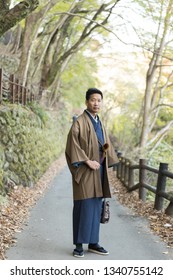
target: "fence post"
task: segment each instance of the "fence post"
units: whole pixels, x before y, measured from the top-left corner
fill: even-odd
[[[129,167],[129,171],[128,186],[129,190],[134,184],[134,171],[131,167],[132,163],[130,160]]]
[[[16,100],[18,105],[19,103],[19,81],[14,75],[15,89],[15,102]]]
[[[23,101],[25,106],[27,102],[27,91],[25,86],[24,88],[24,94],[23,92],[24,96],[24,100]]]
[[[120,179],[123,184],[124,184],[125,178],[125,159],[126,158],[122,157],[121,162],[121,179]]]
[[[125,163],[124,176],[124,183],[127,188],[128,188],[128,184],[129,174],[129,169],[130,163],[129,159],[125,159]]]
[[[144,159],[140,159],[139,164],[139,199],[140,199],[145,202],[146,200],[146,190],[143,185],[144,184],[146,180],[145,181],[146,177],[146,170],[144,166],[145,164],[146,166],[147,161]]]
[[[121,169],[121,156],[119,159],[119,163],[117,167],[117,178],[120,179]]]
[[[15,102],[15,81],[14,74],[11,74],[9,79],[10,83],[11,98],[11,101],[13,105]]]
[[[19,85],[19,103],[23,105],[24,105],[24,98],[23,89],[24,89],[22,84],[20,82]]]
[[[168,164],[166,163],[160,163],[159,170],[158,178],[157,182],[156,193],[155,200],[154,209],[158,210],[162,210],[163,206],[164,198],[161,196],[159,194],[160,191],[165,191],[166,185],[166,176],[162,173],[167,170],[168,170]]]
[[[0,105],[2,102],[2,90],[3,76],[3,71],[4,70],[0,69]]]

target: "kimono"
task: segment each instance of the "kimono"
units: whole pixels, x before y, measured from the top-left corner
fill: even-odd
[[[74,205],[73,212],[73,238],[74,244],[81,243],[97,243],[99,238],[99,231],[101,211],[102,202],[102,198],[107,198],[111,197],[111,193],[108,178],[108,168],[118,163],[118,159],[105,129],[98,119],[100,125],[97,132],[94,122],[95,122],[87,111],[85,111],[76,119],[71,128],[68,135],[65,153],[68,166],[72,175]],[[105,153],[105,159],[98,170],[91,170],[85,163],[85,161],[90,160],[101,161],[102,145],[107,142],[109,148]],[[101,135],[101,141],[97,138]]]

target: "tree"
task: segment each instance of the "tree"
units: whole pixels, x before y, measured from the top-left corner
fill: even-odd
[[[129,0],[128,5],[124,5],[123,8],[124,13],[119,14],[118,20],[121,19],[126,28],[126,38],[123,32],[123,25],[120,25],[116,20],[115,25],[120,27],[119,31],[121,40],[127,45],[134,46],[133,50],[134,50],[141,55],[141,63],[143,63],[144,57],[147,69],[145,75],[145,88],[143,94],[140,90],[139,93],[144,95],[143,102],[139,105],[141,108],[138,122],[141,126],[141,132],[138,141],[138,147],[141,151],[141,155],[146,151],[152,149],[158,145],[171,130],[173,126],[173,122],[171,118],[161,122],[159,121],[163,114],[163,110],[170,108],[171,110],[170,101],[171,93],[173,86],[172,80],[173,76],[173,65],[172,61],[173,41],[173,30],[172,26],[173,14],[173,0],[162,0],[156,1],[150,0],[146,1],[136,0]],[[129,36],[128,31],[133,31],[133,36]]]
[[[164,106],[165,108],[170,104],[164,104],[164,97],[165,95],[168,101],[168,95],[173,86],[172,80],[173,74],[172,55],[171,57],[172,48],[171,44],[173,39],[172,25],[171,25],[173,18],[173,0],[167,1],[159,1],[159,8],[161,9],[156,8],[155,4],[148,0],[147,3],[151,2],[148,10],[152,15],[153,20],[157,20],[158,24],[157,32],[154,37],[153,46],[150,50],[150,61],[148,70],[146,76],[146,86],[144,98],[144,102],[143,121],[140,142],[140,147],[142,150],[155,142],[161,141],[165,135],[169,132],[171,127],[173,127],[173,121],[171,120],[169,121],[155,133],[154,133],[153,129],[159,116],[160,108]],[[159,15],[157,14],[159,11]]]
[[[0,36],[1,36],[7,31],[13,27],[19,22],[23,19],[27,17],[26,16],[37,8],[39,4],[39,1],[37,0],[25,0],[15,5],[14,7],[10,9],[10,6],[11,0],[0,0]]]
[[[65,70],[70,60],[80,48],[81,48],[91,39],[93,34],[98,34],[102,28],[106,25],[114,7],[121,0],[113,1],[109,1],[105,4],[98,4],[101,2],[93,1],[55,1],[51,0],[36,12],[29,15],[26,21],[24,34],[24,38],[22,46],[22,52],[19,69],[18,70],[18,75],[23,81],[24,86],[28,82],[33,81],[42,88],[49,90],[50,94],[50,101],[52,105],[61,93],[60,89],[61,85],[61,75]]]

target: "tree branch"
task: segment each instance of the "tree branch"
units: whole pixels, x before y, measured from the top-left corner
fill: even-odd
[[[157,132],[156,135],[147,143],[147,147],[148,146],[155,142],[155,141],[161,137],[163,136],[161,135],[166,135],[172,127],[173,125],[173,120],[171,121],[159,131],[158,130],[158,134]]]
[[[5,1],[5,2],[2,0],[0,2],[1,11],[0,12],[0,36],[4,35],[3,34],[14,26],[23,19],[27,17],[26,16],[38,7],[39,3],[39,1],[37,0],[25,0],[21,2],[16,5],[11,9],[8,8],[8,1]]]
[[[157,106],[152,109],[152,111],[154,111],[159,107],[163,106],[164,107],[168,107],[173,108],[173,105],[167,104],[161,103],[163,104],[158,104]]]

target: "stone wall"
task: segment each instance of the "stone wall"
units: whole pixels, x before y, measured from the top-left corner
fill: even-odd
[[[6,106],[0,106],[0,194],[4,195],[11,186],[22,184],[24,186],[32,186],[46,170],[52,161],[56,159],[64,149],[66,134],[66,121],[62,117],[54,116],[49,113],[35,107],[31,109],[16,105],[10,105]]]

